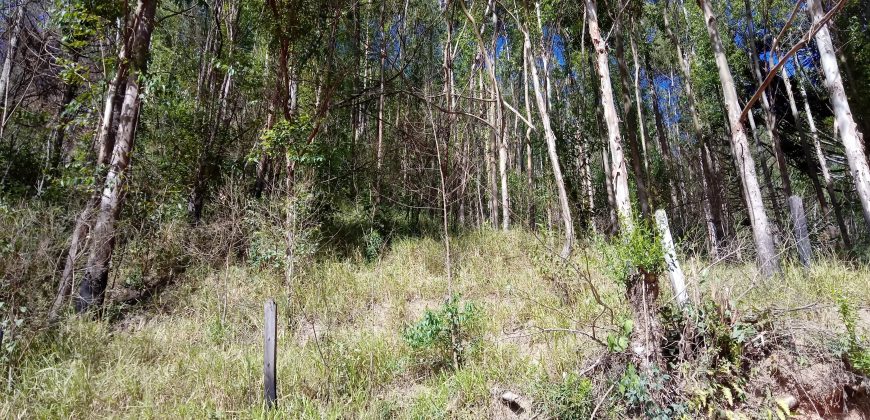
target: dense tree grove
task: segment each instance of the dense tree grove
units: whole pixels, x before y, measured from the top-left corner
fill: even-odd
[[[767,0],[761,3],[722,1],[436,1],[204,0],[200,1],[4,0],[0,16],[0,167],[3,211],[10,217],[23,206],[42,209],[61,234],[48,252],[54,268],[3,267],[3,300],[34,292],[51,297],[52,318],[72,305],[80,313],[102,305],[122,255],[151,260],[170,273],[183,257],[151,257],[161,249],[118,250],[182,228],[188,237],[181,254],[192,253],[207,237],[219,243],[210,248],[218,258],[272,258],[282,269],[290,289],[313,229],[339,249],[375,253],[397,235],[448,235],[476,228],[536,230],[564,237],[560,255],[568,257],[582,238],[600,234],[619,239],[651,219],[655,209],[666,209],[675,240],[686,254],[717,260],[756,260],[764,276],[777,276],[783,259],[797,258],[796,243],[809,238],[813,252],[832,252],[844,258],[859,256],[870,231],[870,173],[866,140],[870,95],[870,67],[867,2]],[[264,226],[220,225],[241,212],[269,214],[273,256],[249,254]],[[4,253],[18,252],[15,240],[1,244]]]
[[[447,287],[444,306],[384,340],[382,350],[404,339],[409,361],[438,344],[436,365],[460,372],[471,350],[482,308],[461,300],[475,259],[468,244],[485,234],[494,242],[527,238],[516,247],[545,294],[558,289],[544,305],[549,314],[575,307],[575,314],[529,334],[573,334],[609,352],[576,378],[560,372],[566,384],[589,373],[609,378],[595,383],[600,402],[616,389],[626,414],[660,418],[714,411],[688,396],[696,378],[705,377],[721,407],[734,408],[731,390],[776,349],[798,354],[792,332],[763,334],[777,316],[808,309],[840,313],[848,335],[814,354],[839,354],[837,369],[862,378],[866,400],[870,354],[855,326],[866,321],[831,282],[854,286],[870,259],[870,3],[866,0],[636,0],[197,0],[0,0],[0,366],[12,403],[0,402],[0,417],[29,399],[14,388],[17,372],[53,372],[45,363],[64,359],[68,329],[117,321],[166,291],[220,282],[210,334],[222,337],[237,294],[277,299],[281,317],[309,321],[304,305],[361,305],[376,313],[375,287],[372,281],[370,303],[350,286],[311,304],[313,271],[334,259],[359,266],[358,278],[380,278],[380,264],[407,239],[438,245],[438,264],[412,254]],[[827,307],[787,302],[747,321],[735,302],[755,288],[787,292],[807,291],[833,299]],[[500,256],[472,286],[490,291],[482,300],[496,308],[500,298],[524,293],[488,277],[515,264]],[[327,405],[346,398],[331,387],[335,368],[317,347],[327,386],[304,395]],[[631,402],[625,381],[649,383],[663,376],[676,385],[651,391],[649,401]],[[748,289],[732,302],[726,280],[705,277],[719,267],[738,270]],[[270,280],[232,288],[230,283],[253,272]],[[516,310],[516,324],[528,329],[534,315]],[[843,274],[811,277],[819,265]],[[694,375],[679,366],[717,366]],[[365,360],[371,381],[377,359]],[[483,319],[491,328],[507,317]],[[409,277],[402,286],[426,288]],[[582,413],[594,417],[601,402]],[[409,366],[396,361],[391,374]]]

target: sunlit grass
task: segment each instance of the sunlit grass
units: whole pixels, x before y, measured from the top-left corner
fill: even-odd
[[[528,395],[571,372],[578,371],[603,349],[586,337],[564,332],[541,332],[548,328],[589,330],[594,319],[601,335],[610,325],[590,292],[591,285],[617,314],[625,312],[621,288],[603,273],[599,250],[587,247],[574,254],[575,268],[550,277],[536,255],[546,255],[550,239],[521,232],[498,233],[486,230],[452,238],[452,292],[476,303],[482,309],[483,331],[477,350],[458,371],[435,371],[416,364],[401,331],[428,310],[440,306],[449,294],[442,242],[435,239],[400,239],[376,261],[327,259],[316,262],[288,286],[281,274],[235,265],[224,271],[190,270],[186,277],[143,307],[126,309],[123,318],[111,322],[70,317],[53,330],[40,333],[21,356],[12,377],[12,387],[0,403],[0,418],[171,418],[236,417],[305,418],[482,418],[490,415],[493,387],[507,387]],[[782,278],[760,281],[750,265],[717,265],[708,268],[704,261],[684,261],[694,297],[701,293],[731,300],[742,308],[764,307],[795,308],[815,303],[831,305],[838,292],[857,302],[870,302],[870,269],[853,268],[822,258],[808,272],[789,264]],[[279,304],[278,385],[279,402],[275,411],[265,412],[262,405],[262,303],[271,296]],[[664,277],[662,299],[670,297]],[[788,316],[816,316],[802,311]]]

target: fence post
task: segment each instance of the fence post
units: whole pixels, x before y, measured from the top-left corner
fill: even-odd
[[[688,299],[685,282],[684,274],[677,259],[673,239],[669,227],[668,219],[665,210],[661,209],[655,211],[655,217],[656,223],[661,239],[661,245],[663,249],[666,266],[675,297],[680,306],[685,306]]]
[[[271,408],[273,407],[277,398],[276,385],[276,358],[277,342],[276,337],[277,315],[276,304],[273,299],[269,299],[264,305],[264,392],[266,407]]]
[[[811,261],[811,248],[805,212],[801,197],[794,195],[788,198],[788,202],[793,219],[792,221],[794,229],[796,243],[800,261],[804,267],[809,268]]]

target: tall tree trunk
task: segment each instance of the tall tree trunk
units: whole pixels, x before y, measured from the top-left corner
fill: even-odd
[[[682,206],[679,199],[678,183],[680,178],[678,173],[678,169],[674,162],[660,108],[657,88],[654,82],[654,78],[648,76],[651,69],[649,62],[649,56],[645,54],[645,60],[648,78],[648,84],[650,92],[657,139],[661,155],[664,161],[667,172],[668,180],[669,197],[671,206],[671,214],[675,214],[682,225]],[[679,188],[683,188],[680,183]]]
[[[731,148],[744,190],[760,267],[762,274],[766,276],[772,276],[780,271],[779,260],[775,247],[757,178],[754,159],[751,154],[743,125],[740,119],[741,108],[738,103],[738,97],[725,52],[717,27],[717,20],[714,14],[709,0],[698,0],[699,5],[702,9],[708,34],[710,38],[722,88],[729,121],[731,136]]]
[[[807,166],[807,173],[813,186],[823,217],[827,219],[829,211],[828,204],[818,176],[818,172],[810,144],[806,139],[800,114],[798,110],[792,87],[791,79],[788,74],[788,70],[783,70],[781,73],[785,86],[791,114],[795,122],[795,127],[802,149]]]
[[[526,124],[525,137],[524,136],[526,177],[528,193],[528,204],[527,208],[528,220],[528,227],[532,230],[536,230],[536,205],[535,201],[536,197],[535,190],[533,157],[531,139],[532,126]],[[531,113],[528,70],[530,65],[529,60],[529,55],[524,53],[523,56],[523,68],[522,75],[523,79],[524,97],[525,113],[527,121],[532,122]]]
[[[637,114],[631,96],[631,84],[624,54],[624,49],[621,22],[618,22],[613,30],[616,47],[615,52],[618,66],[621,85],[623,116],[626,128],[626,136],[631,156],[631,161],[637,192],[637,197],[640,204],[642,216],[646,218],[650,218],[650,206],[646,184],[646,180],[640,148],[637,137]]]
[[[643,165],[646,185],[649,185],[649,159],[647,147],[646,124],[643,115],[643,108],[640,84],[640,77],[641,69],[638,51],[635,40],[635,33],[633,27],[629,37],[634,67],[634,87],[636,107],[637,121],[643,158]]]
[[[49,312],[49,319],[54,320],[63,306],[73,287],[76,267],[77,262],[88,238],[94,217],[99,209],[102,190],[100,186],[104,185],[105,176],[115,144],[120,111],[126,88],[129,68],[128,45],[129,39],[123,39],[119,55],[119,64],[115,74],[110,81],[106,92],[103,112],[98,130],[96,139],[97,155],[94,165],[94,189],[93,193],[76,219],[60,280],[58,289]]]
[[[837,127],[841,138],[854,183],[862,208],[862,212],[865,223],[865,232],[870,232],[870,171],[862,142],[862,138],[852,114],[845,92],[829,30],[827,24],[820,28],[815,37],[820,55],[821,66],[825,76],[825,84],[828,89]],[[819,24],[825,14],[820,0],[810,0],[810,8],[814,24]]]
[[[379,61],[380,69],[379,78],[378,101],[377,133],[376,144],[376,165],[373,206],[372,211],[372,220],[376,218],[381,199],[381,180],[384,154],[383,145],[385,94],[385,76],[386,56],[387,52],[386,45],[386,31],[384,30],[385,20],[385,12],[386,2],[381,2],[380,19],[379,23],[380,25],[381,38],[379,52]]]
[[[460,2],[463,11],[470,24],[478,45],[479,54],[484,64],[489,80],[494,103],[493,108],[492,122],[494,127],[494,142],[498,157],[498,174],[500,182],[501,213],[501,226],[504,231],[510,227],[510,210],[507,171],[507,141],[504,131],[503,101],[496,73],[494,59],[489,54],[482,36],[474,18],[468,10],[464,2]],[[493,20],[496,21],[494,2],[490,1],[487,6],[484,16],[489,12],[493,13]]]
[[[18,6],[15,15],[15,19],[10,31],[10,36],[6,50],[6,54],[0,74],[0,108],[7,109],[8,99],[8,93],[11,77],[12,65],[16,55],[23,19],[26,9],[26,2],[21,2]]]
[[[633,228],[633,217],[629,193],[626,165],[623,152],[621,136],[610,77],[609,62],[606,47],[598,26],[597,8],[595,0],[585,0],[585,5],[589,32],[596,55],[596,69],[598,73],[602,104],[608,133],[608,144],[610,149],[611,169],[617,210],[621,230],[625,233],[631,232]]]
[[[200,221],[208,192],[209,180],[214,173],[221,157],[221,151],[223,144],[218,137],[222,133],[228,128],[231,116],[227,110],[230,94],[233,88],[234,68],[224,69],[224,74],[218,89],[216,112],[211,112],[212,107],[211,102],[206,106],[208,114],[215,114],[213,120],[211,115],[207,115],[208,121],[206,138],[199,154],[192,187],[188,197],[188,214],[193,225]],[[217,3],[215,12],[216,30],[221,31],[217,24],[225,21],[228,37],[230,57],[235,49],[239,8],[238,2],[234,1]],[[208,102],[212,101],[214,88],[211,76],[205,76],[205,82],[208,86]],[[213,54],[218,57],[221,53],[222,43],[215,43]],[[209,64],[207,72],[211,75],[214,66]],[[226,18],[220,17],[226,12]],[[224,11],[225,6],[229,9]]]
[[[724,233],[722,221],[722,210],[721,189],[711,161],[711,157],[707,145],[707,140],[703,132],[700,117],[695,101],[691,72],[691,62],[688,54],[684,53],[681,45],[670,25],[669,11],[666,6],[663,11],[663,21],[665,30],[675,47],[680,70],[684,78],[684,88],[692,123],[693,131],[699,146],[701,157],[701,169],[704,180],[701,185],[706,187],[703,191],[709,213],[707,224],[710,241],[710,253],[713,258],[718,257],[719,243],[724,239]],[[684,187],[681,192],[685,193]]]
[[[140,76],[145,73],[150,47],[151,36],[154,26],[157,0],[139,0],[133,20],[130,65],[130,76],[127,82],[125,95],[119,117],[118,133],[112,156],[111,163],[103,188],[99,211],[93,231],[91,249],[85,273],[76,300],[76,310],[81,313],[92,307],[102,305],[108,280],[109,265],[114,249],[117,222],[124,200],[128,175],[128,169],[135,139],[135,132],[140,100]]]
[[[543,128],[548,151],[558,195],[561,215],[565,237],[565,241],[560,255],[564,258],[570,256],[574,241],[574,229],[572,217],[558,155],[556,144],[556,137],[551,125],[547,104],[541,86],[536,65],[533,59],[531,43],[527,28],[523,27],[524,45],[525,63],[529,65],[537,105]]]
[[[772,144],[774,156],[780,174],[780,178],[784,194],[786,200],[793,195],[788,167],[782,147],[780,135],[776,127],[777,123],[776,117],[771,108],[771,104],[766,91],[762,92],[761,103],[764,119],[766,132]],[[754,36],[755,32],[751,9],[751,5],[749,0],[744,0],[745,11],[747,22],[747,42],[749,46],[748,54],[751,67],[757,83],[761,85],[763,81],[758,55],[755,45],[755,40]],[[777,209],[780,205],[777,196],[774,194],[772,197],[772,204]],[[782,223],[780,214],[776,215]],[[759,156],[761,156],[761,150],[758,150]],[[796,214],[791,214],[793,220]]]
[[[851,243],[841,206],[835,190],[832,177],[819,138],[813,115],[812,114],[806,90],[804,86],[803,78],[799,78],[799,89],[804,102],[804,109],[813,142],[815,152],[823,178],[824,184],[833,208],[836,221],[839,229],[839,233],[846,249],[851,249]]]

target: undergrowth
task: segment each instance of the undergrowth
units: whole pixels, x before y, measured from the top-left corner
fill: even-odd
[[[505,414],[493,390],[510,390],[529,400],[528,414],[554,418],[623,417],[627,415],[669,418],[776,412],[775,395],[758,397],[759,389],[778,390],[763,383],[754,368],[776,350],[795,346],[778,334],[788,322],[811,322],[839,331],[839,347],[856,371],[866,362],[862,297],[866,297],[867,267],[849,268],[822,260],[808,274],[795,267],[786,268],[787,289],[773,283],[751,283],[745,275],[750,269],[740,265],[707,267],[707,261],[685,261],[688,279],[706,278],[696,289],[702,298],[684,311],[666,303],[662,313],[664,365],[650,370],[631,364],[629,338],[635,328],[625,301],[625,286],[615,281],[603,242],[590,241],[567,262],[546,258],[548,247],[558,248],[558,236],[483,230],[452,237],[454,296],[448,299],[442,241],[432,238],[393,238],[371,259],[361,247],[356,257],[323,254],[311,257],[289,291],[282,272],[264,259],[254,264],[236,254],[218,254],[222,264],[207,264],[202,256],[190,259],[187,269],[152,298],[114,311],[115,318],[86,319],[67,314],[56,326],[37,328],[46,308],[42,299],[9,294],[2,307],[8,324],[21,322],[18,331],[4,339],[3,386],[0,413],[1,418],[71,418],[120,417],[151,418],[254,417],[328,418],[487,418]],[[262,302],[272,296],[279,304],[278,369],[278,406],[269,414],[262,407]],[[832,306],[834,315],[792,310],[818,302]],[[832,283],[843,290],[849,304],[833,306]],[[19,253],[36,248],[20,239],[6,238]],[[4,264],[24,264],[12,254],[4,254]],[[254,217],[239,212],[239,229]],[[156,240],[180,240],[179,235],[153,235]],[[237,245],[249,251],[265,242]],[[453,353],[462,361],[454,366]],[[223,230],[229,238],[234,228]]]

